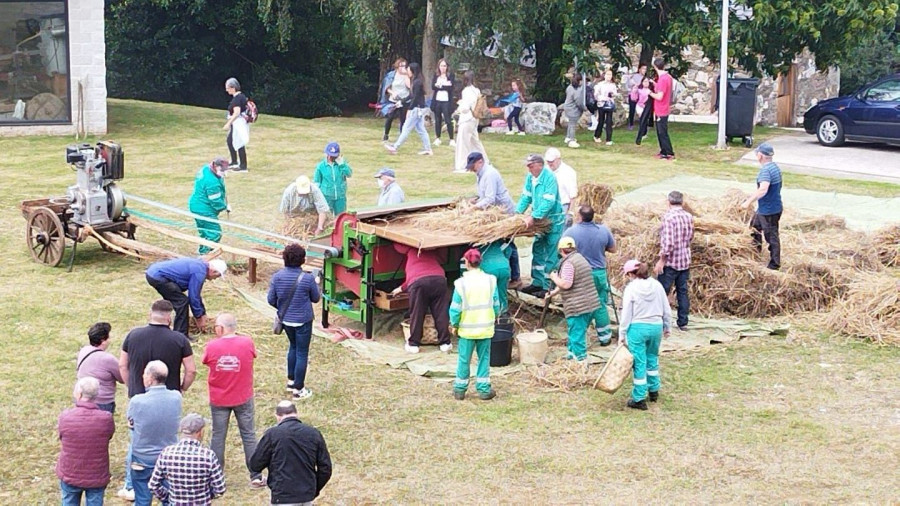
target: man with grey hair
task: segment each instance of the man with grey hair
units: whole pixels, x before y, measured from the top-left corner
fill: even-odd
[[[148,484],[159,456],[165,447],[177,443],[177,435],[182,406],[182,396],[179,391],[166,389],[166,382],[168,371],[167,365],[158,359],[148,363],[144,371],[143,380],[146,389],[145,393],[136,395],[130,400],[126,415],[132,431],[131,460],[132,479],[134,488],[136,506],[150,506],[152,499]]]
[[[275,412],[278,425],[267,430],[261,439],[250,462],[251,471],[260,472],[265,468],[269,468],[268,485],[271,490],[271,503],[283,505],[311,505],[329,480],[333,471],[329,453],[324,439],[318,430],[301,422],[298,418],[296,406],[292,402],[284,400],[277,405]]]
[[[61,447],[56,469],[64,506],[81,504],[81,498],[84,494],[86,505],[90,506],[103,503],[103,496],[110,479],[108,446],[115,430],[112,413],[99,409],[94,401],[98,394],[100,386],[99,381],[92,377],[84,377],[77,381],[74,389],[75,407],[63,411],[58,418],[58,431]]]
[[[688,323],[689,311],[688,283],[691,258],[690,244],[694,236],[693,216],[682,207],[683,201],[683,194],[678,191],[672,191],[667,195],[668,211],[663,215],[660,231],[660,254],[654,270],[667,295],[674,283],[678,307],[677,314],[677,326],[679,330],[684,330]],[[653,371],[648,371],[648,375],[653,375]]]
[[[217,317],[215,327],[216,338],[207,344],[202,361],[209,369],[208,381],[209,401],[212,418],[212,431],[211,448],[223,466],[225,461],[225,443],[231,414],[234,413],[243,444],[245,463],[248,463],[257,446],[254,418],[255,414],[253,381],[254,377],[254,360],[257,354],[252,337],[237,334],[237,321],[233,314],[223,313]],[[261,474],[250,472],[250,485],[256,489],[266,486]]]
[[[529,154],[525,160],[527,171],[523,191],[516,208],[515,213],[524,215],[524,223],[530,229],[536,220],[547,220],[551,228],[546,232],[536,235],[532,247],[532,284],[521,291],[542,299],[550,288],[549,273],[556,269],[559,260],[557,250],[557,246],[563,232],[565,221],[565,214],[560,203],[557,179],[545,165],[543,157],[537,154]],[[524,214],[531,207],[531,214]]]
[[[768,143],[762,143],[756,148],[757,159],[761,166],[757,178],[757,191],[753,194],[743,203],[742,207],[749,209],[754,202],[758,202],[758,207],[750,226],[755,230],[752,234],[753,243],[761,252],[763,236],[768,244],[770,256],[768,268],[774,270],[780,269],[780,247],[779,224],[783,208],[781,196],[782,180],[781,170],[773,160],[774,148]]]
[[[181,419],[179,426],[180,441],[163,449],[158,459],[149,483],[149,488],[157,498],[165,504],[186,504],[204,506],[211,504],[212,499],[222,496],[226,490],[224,477],[221,465],[214,452],[202,444],[203,432],[206,422],[202,416],[196,413],[190,413]]]
[[[381,190],[377,202],[377,206],[390,206],[400,204],[405,201],[405,194],[400,186],[396,181],[396,175],[395,170],[385,167],[378,170],[375,177]]]

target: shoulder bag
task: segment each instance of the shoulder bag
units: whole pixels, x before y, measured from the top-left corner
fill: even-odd
[[[284,307],[285,308],[284,312],[277,311],[272,327],[273,334],[280,335],[283,331],[283,323],[282,321],[293,299],[297,288],[305,273],[302,270],[293,286],[287,301]]]

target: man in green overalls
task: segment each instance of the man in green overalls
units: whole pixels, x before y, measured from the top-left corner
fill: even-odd
[[[203,167],[196,173],[193,192],[188,200],[189,209],[192,213],[209,218],[216,219],[222,211],[231,211],[230,207],[227,202],[226,191],[224,181],[224,175],[229,163],[225,158],[219,157]],[[221,227],[218,223],[195,218],[196,225],[200,237],[213,242],[219,242],[222,236]],[[213,249],[205,245],[200,245],[197,252],[202,255]]]
[[[532,267],[531,272],[532,284],[521,291],[540,298],[545,296],[550,287],[550,281],[547,274],[555,269],[558,263],[557,244],[563,232],[565,217],[559,198],[557,181],[553,173],[545,167],[543,158],[537,154],[529,154],[524,163],[528,169],[523,190],[516,209],[516,214],[523,214],[531,206],[531,214],[524,217],[529,229],[537,219],[548,219],[552,226],[547,232],[535,236],[532,248]]]
[[[500,316],[508,311],[508,302],[507,289],[510,279],[511,273],[510,262],[511,250],[509,246],[512,239],[507,240],[498,240],[478,248],[482,255],[481,268],[485,273],[495,276],[496,280],[497,292],[500,304],[500,309],[497,315]]]
[[[321,190],[332,213],[336,216],[346,211],[347,207],[347,179],[352,176],[352,170],[340,153],[340,145],[336,142],[330,142],[324,149],[325,158],[318,163],[314,174],[313,181]]]

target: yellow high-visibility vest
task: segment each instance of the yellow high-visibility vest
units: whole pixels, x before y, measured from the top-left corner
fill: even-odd
[[[471,339],[484,339],[493,337],[494,330],[495,314],[493,304],[493,297],[496,290],[496,277],[485,273],[480,269],[474,269],[464,273],[462,277],[455,281],[454,285],[462,300],[461,314],[458,331],[459,337]]]

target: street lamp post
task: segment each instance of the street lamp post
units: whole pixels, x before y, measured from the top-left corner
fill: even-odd
[[[718,132],[716,149],[726,149],[726,131],[727,85],[728,51],[729,0],[722,0],[722,16],[720,58],[720,73],[718,95]]]

